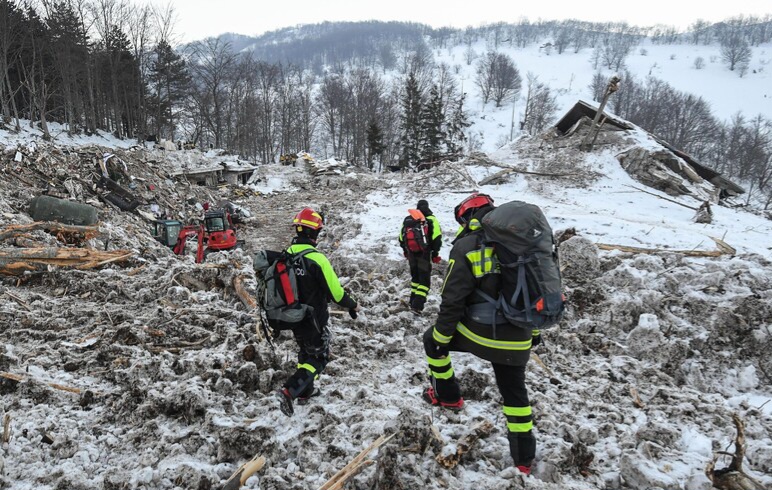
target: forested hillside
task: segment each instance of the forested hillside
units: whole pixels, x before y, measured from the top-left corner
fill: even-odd
[[[738,17],[713,25],[697,20],[686,33],[671,27],[571,21],[523,21],[457,29],[396,22],[329,22],[283,28],[254,38],[231,34],[179,46],[174,42],[174,11],[137,7],[124,0],[42,2],[35,9],[18,0],[0,0],[0,109],[5,127],[17,129],[22,119],[36,122],[46,139],[53,138],[47,122],[64,122],[70,134],[108,132],[122,138],[187,140],[202,148],[219,147],[257,163],[277,162],[281,155],[305,151],[338,158],[368,169],[426,166],[480,149],[491,150],[523,134],[537,135],[552,123],[575,101],[574,73],[567,85],[533,65],[524,66],[520,59],[536,49],[540,56],[562,59],[579,56],[586,60],[576,82],[582,81],[580,96],[598,101],[610,74],[619,73],[624,83],[606,108],[748,187],[757,203],[768,208],[772,175],[772,108],[759,106],[759,113],[713,114],[710,101],[657,76],[658,60],[645,72],[630,70],[630,60],[665,46],[715,47],[715,54],[694,57],[689,63],[695,73],[717,65],[737,79],[760,78],[770,58],[765,49],[772,39],[771,18]]]

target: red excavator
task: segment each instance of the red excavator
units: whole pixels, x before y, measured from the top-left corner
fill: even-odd
[[[191,237],[197,237],[196,263],[202,263],[207,253],[232,249],[241,245],[241,241],[237,240],[232,221],[228,212],[223,210],[210,210],[205,215],[203,225],[183,225],[179,220],[158,220],[153,222],[152,235],[161,243],[171,248],[176,255],[184,255],[187,239]]]

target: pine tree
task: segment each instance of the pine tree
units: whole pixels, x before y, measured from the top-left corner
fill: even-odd
[[[385,148],[383,141],[383,134],[379,125],[375,122],[371,121],[366,131],[367,145],[367,162],[369,170],[373,168],[373,160],[375,156],[379,156],[384,152]]]
[[[429,99],[421,112],[421,146],[420,150],[421,160],[427,162],[435,162],[442,156],[446,141],[446,136],[443,128],[445,120],[442,102],[437,85],[433,85],[429,94]]]
[[[421,127],[420,123],[422,106],[422,99],[415,73],[411,72],[406,82],[405,91],[401,101],[402,108],[401,123],[401,150],[400,167],[406,167],[419,161],[421,156],[420,145],[421,147]]]
[[[164,137],[170,139],[174,139],[176,112],[180,104],[185,98],[190,82],[190,77],[184,59],[174,51],[172,47],[165,41],[161,41],[154,50],[154,59],[150,66],[149,81],[150,95],[148,99],[149,113],[155,122],[153,126],[158,137]]]
[[[466,94],[464,93],[454,102],[451,113],[447,122],[447,138],[446,142],[447,148],[448,155],[455,155],[463,152],[467,138],[466,139],[465,129],[472,125],[463,107]]]

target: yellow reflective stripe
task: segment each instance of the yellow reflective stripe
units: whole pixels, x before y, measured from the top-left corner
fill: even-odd
[[[439,373],[440,372],[430,371],[431,376],[432,376],[437,379],[449,379],[453,377],[454,375],[454,371],[451,367],[448,371]]]
[[[443,367],[449,365],[451,361],[450,356],[447,356],[443,358],[437,359],[426,356],[427,363],[431,366],[436,367]]]
[[[415,289],[421,290],[424,291],[429,291],[429,287],[424,285],[418,284],[416,286],[415,284]]]
[[[438,331],[436,327],[433,330],[433,339],[437,342],[444,345],[444,344],[448,344],[452,339],[452,337],[446,336],[442,334]]]
[[[533,422],[519,423],[512,423],[508,422],[507,425],[508,431],[512,433],[523,433],[531,431],[533,427]]]
[[[466,326],[459,322],[457,326],[457,331],[464,336],[473,342],[482,346],[502,350],[511,350],[520,351],[529,350],[533,344],[531,339],[524,341],[508,341],[489,339],[478,335],[469,330]]]
[[[460,225],[456,232],[455,236],[457,237],[459,235],[464,231],[464,225]]]
[[[432,241],[436,239],[437,237],[441,236],[441,230],[440,225],[438,219],[434,216],[432,215],[427,217],[427,220],[431,221],[433,226],[433,231],[431,239]]]
[[[494,272],[498,272],[498,265],[494,253],[494,249],[491,247],[484,247],[480,250],[474,250],[467,253],[466,256],[470,263],[473,273],[476,278],[479,278],[486,274]]]
[[[540,330],[538,329],[533,329],[532,332],[532,336],[539,336],[540,334]]]
[[[295,219],[294,218],[293,223],[298,224],[305,224],[310,226],[314,228],[316,228],[319,226],[318,223],[309,220],[301,219]]]
[[[481,227],[480,221],[477,219],[473,219],[469,222],[468,226],[471,231],[474,231],[480,229]]]
[[[514,407],[504,406],[503,409],[504,414],[508,416],[523,417],[532,415],[532,409],[530,406],[526,407]]]
[[[416,289],[412,291],[413,293],[414,294],[418,296],[427,297],[427,293],[428,292]]]
[[[445,286],[447,282],[447,281],[451,274],[455,263],[455,259],[450,259],[449,263],[448,264],[448,269],[440,292],[441,296],[444,292]]]
[[[297,369],[305,369],[312,373],[312,374],[316,374],[316,369],[313,365],[305,363],[303,364],[299,364],[297,365]]]

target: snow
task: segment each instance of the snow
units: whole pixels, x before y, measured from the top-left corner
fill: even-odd
[[[336,175],[314,178],[307,166],[261,165],[250,187],[261,194],[241,201],[260,223],[244,230],[248,249],[195,266],[189,257],[179,261],[143,234],[133,216],[106,213],[111,240],[143,253],[144,269],[130,275],[120,266],[93,272],[54,270],[25,284],[6,279],[0,285],[0,327],[10,336],[0,357],[0,369],[28,377],[14,389],[2,383],[0,411],[11,414],[12,441],[0,456],[0,481],[15,489],[92,488],[218,488],[240,464],[259,452],[268,455],[268,467],[245,483],[247,489],[318,488],[380,434],[399,432],[394,457],[375,451],[369,457],[401,472],[405,488],[497,489],[707,488],[703,470],[715,452],[733,443],[732,413],[740,413],[747,425],[747,470],[770,489],[772,389],[760,366],[769,359],[772,288],[772,222],[744,210],[715,206],[713,224],[695,224],[693,211],[627,186],[644,187],[621,169],[614,150],[598,151],[573,164],[598,176],[576,184],[511,173],[502,183],[479,186],[481,180],[508,166],[533,169],[553,154],[533,152],[540,142],[521,137],[507,146],[494,143],[507,133],[511,108],[487,109],[474,128],[485,133],[485,144],[497,166],[469,165],[405,175],[375,175],[351,169]],[[416,318],[402,305],[410,278],[396,239],[402,219],[420,198],[426,198],[445,232],[441,256],[446,260],[457,225],[452,210],[472,189],[488,193],[500,204],[518,198],[541,206],[556,232],[572,228],[587,242],[565,246],[565,265],[579,252],[592,254],[591,270],[566,269],[564,277],[572,305],[565,323],[544,333],[546,343],[535,351],[545,364],[530,363],[526,380],[536,416],[538,448],[534,476],[523,480],[511,467],[500,402],[489,364],[463,352],[452,357],[468,403],[460,415],[430,408],[419,401],[427,370],[420,337],[437,315],[444,263],[435,271],[424,317]],[[324,393],[288,419],[278,411],[272,393],[294,369],[294,343],[286,333],[276,340],[276,354],[254,338],[255,321],[227,288],[234,274],[249,272],[249,251],[287,245],[292,214],[306,205],[327,208],[328,224],[319,248],[328,254],[343,283],[359,296],[363,309],[356,321],[332,315],[334,358],[318,382]],[[707,96],[724,118],[739,109],[770,114],[768,74],[762,70],[741,79],[709,61],[697,84],[689,61],[709,48],[647,46],[648,54],[631,56],[631,68],[660,74],[678,88]],[[527,49],[515,58],[522,73],[542,66],[554,70],[542,80],[567,89],[560,95],[566,109],[586,90],[589,52],[558,57]],[[595,243],[678,250],[714,250],[713,237],[725,239],[738,254],[719,258],[687,258],[677,254],[640,255],[597,251]],[[459,439],[481,420],[492,421],[496,430],[453,470],[440,468],[434,457],[455,452]],[[184,151],[152,153],[165,170],[237,160],[230,155]],[[59,134],[56,143],[127,148],[132,143],[108,137],[72,138]],[[392,488],[376,472],[379,463],[364,469],[350,488]],[[40,145],[37,132],[16,135],[0,130],[1,145]],[[202,341],[204,347],[176,353],[147,351],[146,346]],[[0,203],[14,203],[23,192],[0,183]],[[51,389],[48,382],[81,388],[81,395]],[[248,362],[241,353],[247,344],[256,345],[257,357]],[[577,461],[582,447],[594,457],[585,469]],[[24,208],[6,206],[15,223],[24,217]],[[206,290],[179,281],[188,275],[205,284]],[[653,148],[649,138],[636,134],[636,145]],[[755,48],[754,60],[763,60],[770,47]],[[51,432],[54,444],[41,444],[41,432]],[[698,200],[680,196],[679,201],[696,207]],[[22,299],[33,311],[26,311],[13,297]]]

